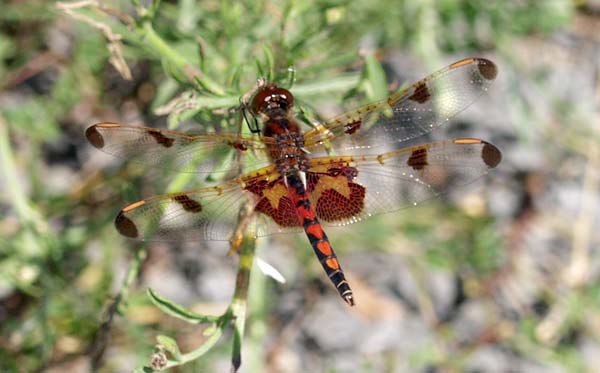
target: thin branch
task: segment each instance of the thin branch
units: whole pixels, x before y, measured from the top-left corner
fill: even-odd
[[[76,9],[80,9],[89,7],[97,9],[107,14],[114,14],[116,11],[108,11],[97,2],[93,0],[87,0],[74,3],[69,3],[57,2],[56,7],[61,11],[75,19],[83,22],[98,30],[104,35],[108,42],[107,47],[110,53],[109,61],[125,80],[133,80],[132,74],[123,56],[123,50],[122,35],[114,33],[110,27],[106,24],[95,20],[90,17],[74,11]]]

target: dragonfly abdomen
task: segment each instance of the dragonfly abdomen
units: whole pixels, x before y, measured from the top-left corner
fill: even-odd
[[[299,176],[295,173],[287,176],[289,196],[295,205],[299,221],[303,228],[323,268],[345,302],[352,306],[354,305],[354,299],[353,294],[328,238],[316,216],[316,210],[311,204],[303,184]]]

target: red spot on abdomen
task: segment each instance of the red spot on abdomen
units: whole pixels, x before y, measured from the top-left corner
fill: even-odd
[[[322,240],[324,236],[324,232],[320,224],[312,224],[305,229],[307,233],[312,235],[313,236],[318,240]]]
[[[338,260],[334,258],[330,258],[325,261],[325,263],[330,269],[337,270],[340,268]]]
[[[302,206],[298,207],[297,208],[298,214],[305,220],[313,220],[316,218],[316,214],[315,210],[311,207],[307,209],[306,207]]]
[[[330,243],[327,241],[321,241],[323,242],[318,242],[316,245],[317,249],[324,255],[326,256],[330,256],[333,255]]]

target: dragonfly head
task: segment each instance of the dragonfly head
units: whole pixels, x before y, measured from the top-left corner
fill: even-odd
[[[251,103],[251,110],[254,115],[258,115],[262,114],[271,119],[276,119],[286,117],[293,106],[294,102],[294,97],[288,90],[278,87],[272,83],[268,83],[260,88],[254,96]]]

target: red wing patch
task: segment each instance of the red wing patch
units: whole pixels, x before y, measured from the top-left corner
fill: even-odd
[[[342,220],[359,214],[363,210],[366,190],[362,185],[353,182],[353,180],[358,173],[354,167],[331,165],[323,173],[318,170],[319,167],[311,169],[308,176],[309,183],[308,187],[311,203],[315,208],[318,218],[327,222],[333,222]]]
[[[255,210],[270,217],[281,227],[298,227],[303,226],[299,220],[295,205],[288,195],[288,191],[281,177],[271,183],[264,179],[247,185],[245,189],[259,197]]]

